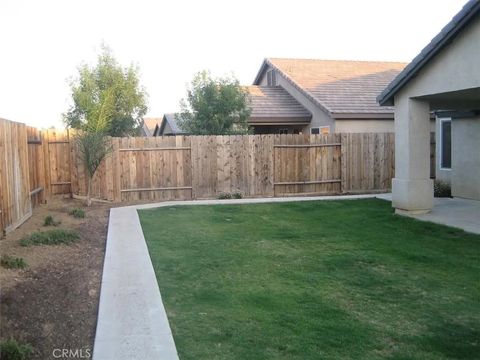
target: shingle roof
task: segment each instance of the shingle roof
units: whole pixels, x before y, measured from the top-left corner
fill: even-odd
[[[474,18],[480,14],[480,0],[469,0],[464,6],[452,19],[412,61],[404,69],[388,86],[387,85],[376,99],[381,104],[392,105],[394,96],[405,84],[421,70],[428,62],[432,58],[439,52]]]
[[[251,110],[252,110],[250,117],[252,120],[260,118],[285,118],[286,120],[294,118],[297,119],[311,119],[311,113],[307,110],[294,98],[286,91],[280,87],[250,86],[247,87],[249,94]]]
[[[183,134],[186,132],[180,128],[178,124],[177,114],[173,113],[166,113],[165,115],[164,113],[164,118],[169,125],[172,130],[172,133],[177,134]]]
[[[163,118],[144,118],[143,130],[146,136],[152,136],[154,132],[156,126],[159,125],[162,119]]]
[[[335,117],[335,114],[378,114],[393,113],[393,107],[380,107],[376,100],[378,93],[405,67],[406,63],[392,62],[322,60],[306,59],[289,59],[267,58],[254,83],[258,84],[265,70],[268,65],[278,70],[281,76],[283,76],[314,102]]]

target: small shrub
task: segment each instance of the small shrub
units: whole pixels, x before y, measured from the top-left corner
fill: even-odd
[[[221,193],[219,194],[218,195],[218,199],[231,199],[232,197],[233,196],[229,193]]]
[[[29,359],[33,352],[33,348],[28,344],[20,344],[16,342],[18,341],[11,339],[13,340],[8,340],[0,343],[0,358],[3,360],[25,360]]]
[[[61,222],[59,221],[55,221],[52,215],[49,215],[45,217],[44,222],[44,226],[57,226],[61,224]]]
[[[0,260],[0,265],[5,268],[10,269],[22,269],[26,267],[27,265],[23,258],[20,258],[12,257],[8,255],[3,255]]]
[[[451,197],[451,186],[449,183],[439,180],[435,180],[434,185],[434,196],[437,197]]]
[[[236,192],[232,193],[232,198],[235,199],[239,199],[243,198],[243,196],[241,192]]]
[[[84,218],[85,216],[85,211],[83,209],[79,208],[74,208],[70,210],[69,214],[74,217],[77,218]]]
[[[76,231],[65,229],[55,229],[41,232],[36,232],[29,235],[23,238],[20,242],[21,246],[39,245],[43,244],[45,245],[68,244],[77,240],[80,237]]]

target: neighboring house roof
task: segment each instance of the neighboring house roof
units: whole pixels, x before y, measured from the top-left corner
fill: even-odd
[[[389,114],[393,117],[394,108],[380,107],[376,100],[378,93],[405,67],[406,63],[392,62],[322,60],[306,59],[288,59],[266,58],[254,82],[255,86],[260,83],[266,71],[270,67],[274,68],[282,76],[314,103],[335,118],[361,117],[368,114]]]
[[[186,134],[186,132],[179,127],[178,122],[178,114],[172,113],[168,113],[163,116],[161,123],[157,132],[155,132],[154,136],[161,135],[163,135],[165,127],[168,124],[172,132],[172,134]]]
[[[450,43],[453,38],[473,19],[480,14],[480,0],[469,0],[461,10],[431,41],[404,69],[401,73],[397,75],[389,85],[385,87],[377,98],[378,103],[382,105],[393,105],[395,95],[404,85],[408,83],[411,78],[415,77],[422,68],[446,46]]]
[[[160,123],[162,119],[163,118],[143,118],[144,122],[143,125],[142,130],[145,136],[153,136],[155,129]]]
[[[285,90],[279,86],[275,87],[257,86],[248,86],[247,88],[249,93],[251,112],[249,123],[261,122],[267,119],[275,120],[276,123],[289,122],[308,122],[311,118],[311,113],[307,110],[294,98]]]

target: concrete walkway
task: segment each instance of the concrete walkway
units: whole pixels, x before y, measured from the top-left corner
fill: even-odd
[[[299,197],[192,201],[173,201],[110,209],[108,232],[96,333],[93,356],[93,360],[129,360],[133,359],[170,360],[178,359],[176,349],[145,240],[140,223],[137,210],[177,205],[247,204],[300,201],[351,200],[377,197],[377,195],[353,195],[349,196]]]
[[[420,220],[427,221],[459,228],[471,233],[480,234],[480,201],[457,198],[434,198],[434,206],[431,212],[427,214],[415,215],[402,213],[402,215],[408,216]]]

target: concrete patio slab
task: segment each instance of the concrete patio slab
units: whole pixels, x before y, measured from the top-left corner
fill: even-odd
[[[183,201],[173,201],[116,208],[110,210],[106,251],[103,271],[97,327],[93,355],[93,360],[116,360],[149,359],[176,360],[178,356],[166,313],[163,304],[159,288],[140,223],[137,210],[180,205],[246,204],[303,201],[353,200],[378,197],[374,195],[358,195],[311,197],[262,198],[250,199]]]
[[[434,206],[430,213],[417,215],[406,213],[401,213],[401,215],[408,216],[420,220],[427,221],[459,228],[471,233],[480,234],[480,201],[457,198],[434,198]]]

